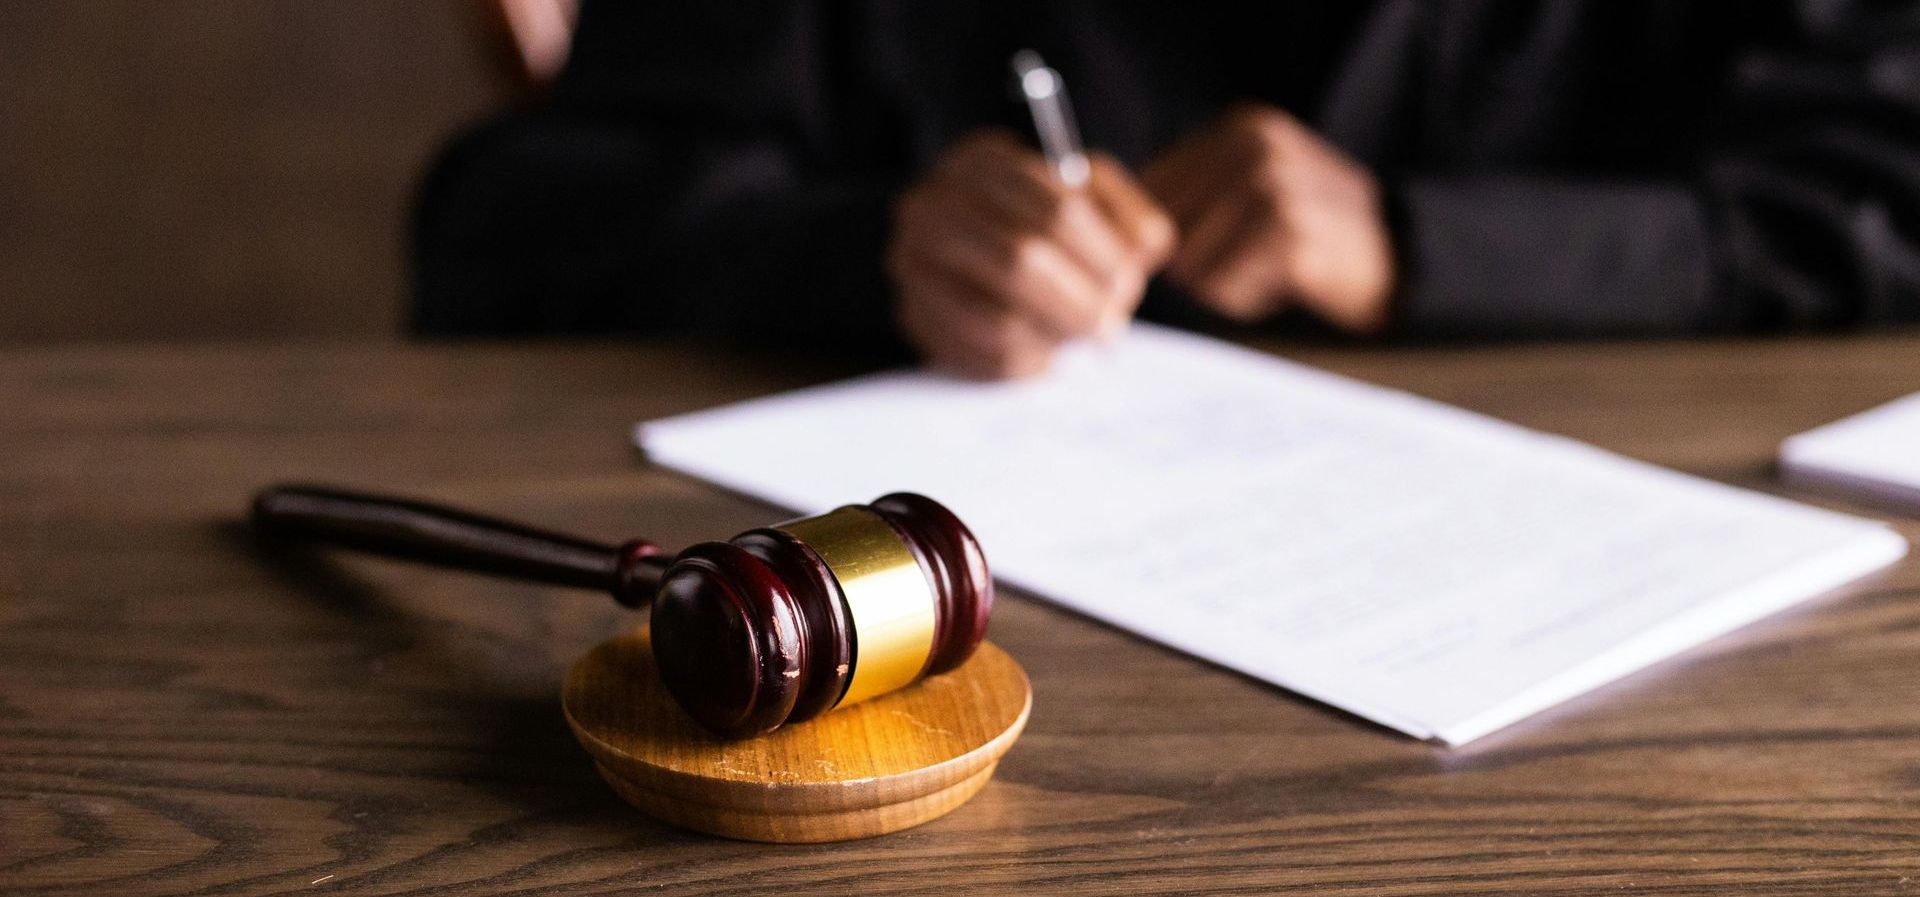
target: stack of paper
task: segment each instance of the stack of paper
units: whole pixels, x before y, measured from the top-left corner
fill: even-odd
[[[1920,508],[1920,394],[1915,394],[1785,440],[1780,451],[1781,468],[1790,480],[1854,493],[1885,502]]]
[[[1001,578],[1099,619],[1417,736],[1459,744],[1892,562],[1905,552],[1905,541],[1883,525],[1693,478],[1388,389],[1373,387],[1199,337],[1140,326],[1118,348],[1068,357],[1044,380],[1009,384],[965,383],[926,373],[885,374],[641,425],[637,438],[656,461],[810,514],[896,490],[920,491],[946,503],[974,528]]]

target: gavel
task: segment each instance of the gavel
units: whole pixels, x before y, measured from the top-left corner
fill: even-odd
[[[653,542],[637,539],[613,545],[419,501],[311,486],[284,485],[259,492],[251,508],[255,527],[272,537],[310,540],[445,566],[565,586],[604,589],[619,603],[636,609],[650,604],[651,643],[662,683],[678,704],[699,724],[722,737],[748,737],[898,689],[963,663],[985,635],[993,600],[993,587],[983,552],[970,530],[944,506],[919,494],[892,493],[877,500],[747,531],[727,541],[698,542],[669,559]]]

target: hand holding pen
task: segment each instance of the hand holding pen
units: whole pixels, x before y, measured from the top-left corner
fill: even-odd
[[[1014,76],[1031,114],[1045,154],[1035,152],[1009,132],[983,129],[958,142],[898,201],[887,266],[896,288],[896,313],[903,331],[931,364],[969,376],[995,378],[1033,375],[1045,369],[1058,348],[1072,340],[1112,338],[1128,323],[1150,277],[1166,260],[1174,242],[1171,220],[1121,165],[1102,155],[1081,150],[1060,77],[1028,50],[1014,57]]]

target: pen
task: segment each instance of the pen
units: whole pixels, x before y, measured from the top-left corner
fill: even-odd
[[[1038,53],[1030,49],[1024,49],[1014,54],[1010,62],[1021,93],[1027,104],[1044,154],[1058,179],[1069,187],[1082,187],[1089,179],[1090,169],[1071,110],[1063,81],[1057,71],[1047,65]]]
[[[1048,66],[1035,50],[1024,49],[1014,53],[1010,63],[1030,112],[1043,154],[1058,180],[1067,187],[1077,189],[1086,185],[1092,171],[1073,117],[1063,80],[1056,70]],[[1094,336],[1094,344],[1103,349],[1112,345],[1127,328],[1131,314],[1121,312],[1105,317]]]

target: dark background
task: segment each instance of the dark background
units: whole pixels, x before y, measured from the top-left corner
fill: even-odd
[[[74,341],[219,340],[300,336],[398,338],[407,294],[406,237],[412,197],[427,163],[447,136],[511,97],[514,87],[497,62],[478,4],[456,0],[88,0],[0,3],[0,347]]]

